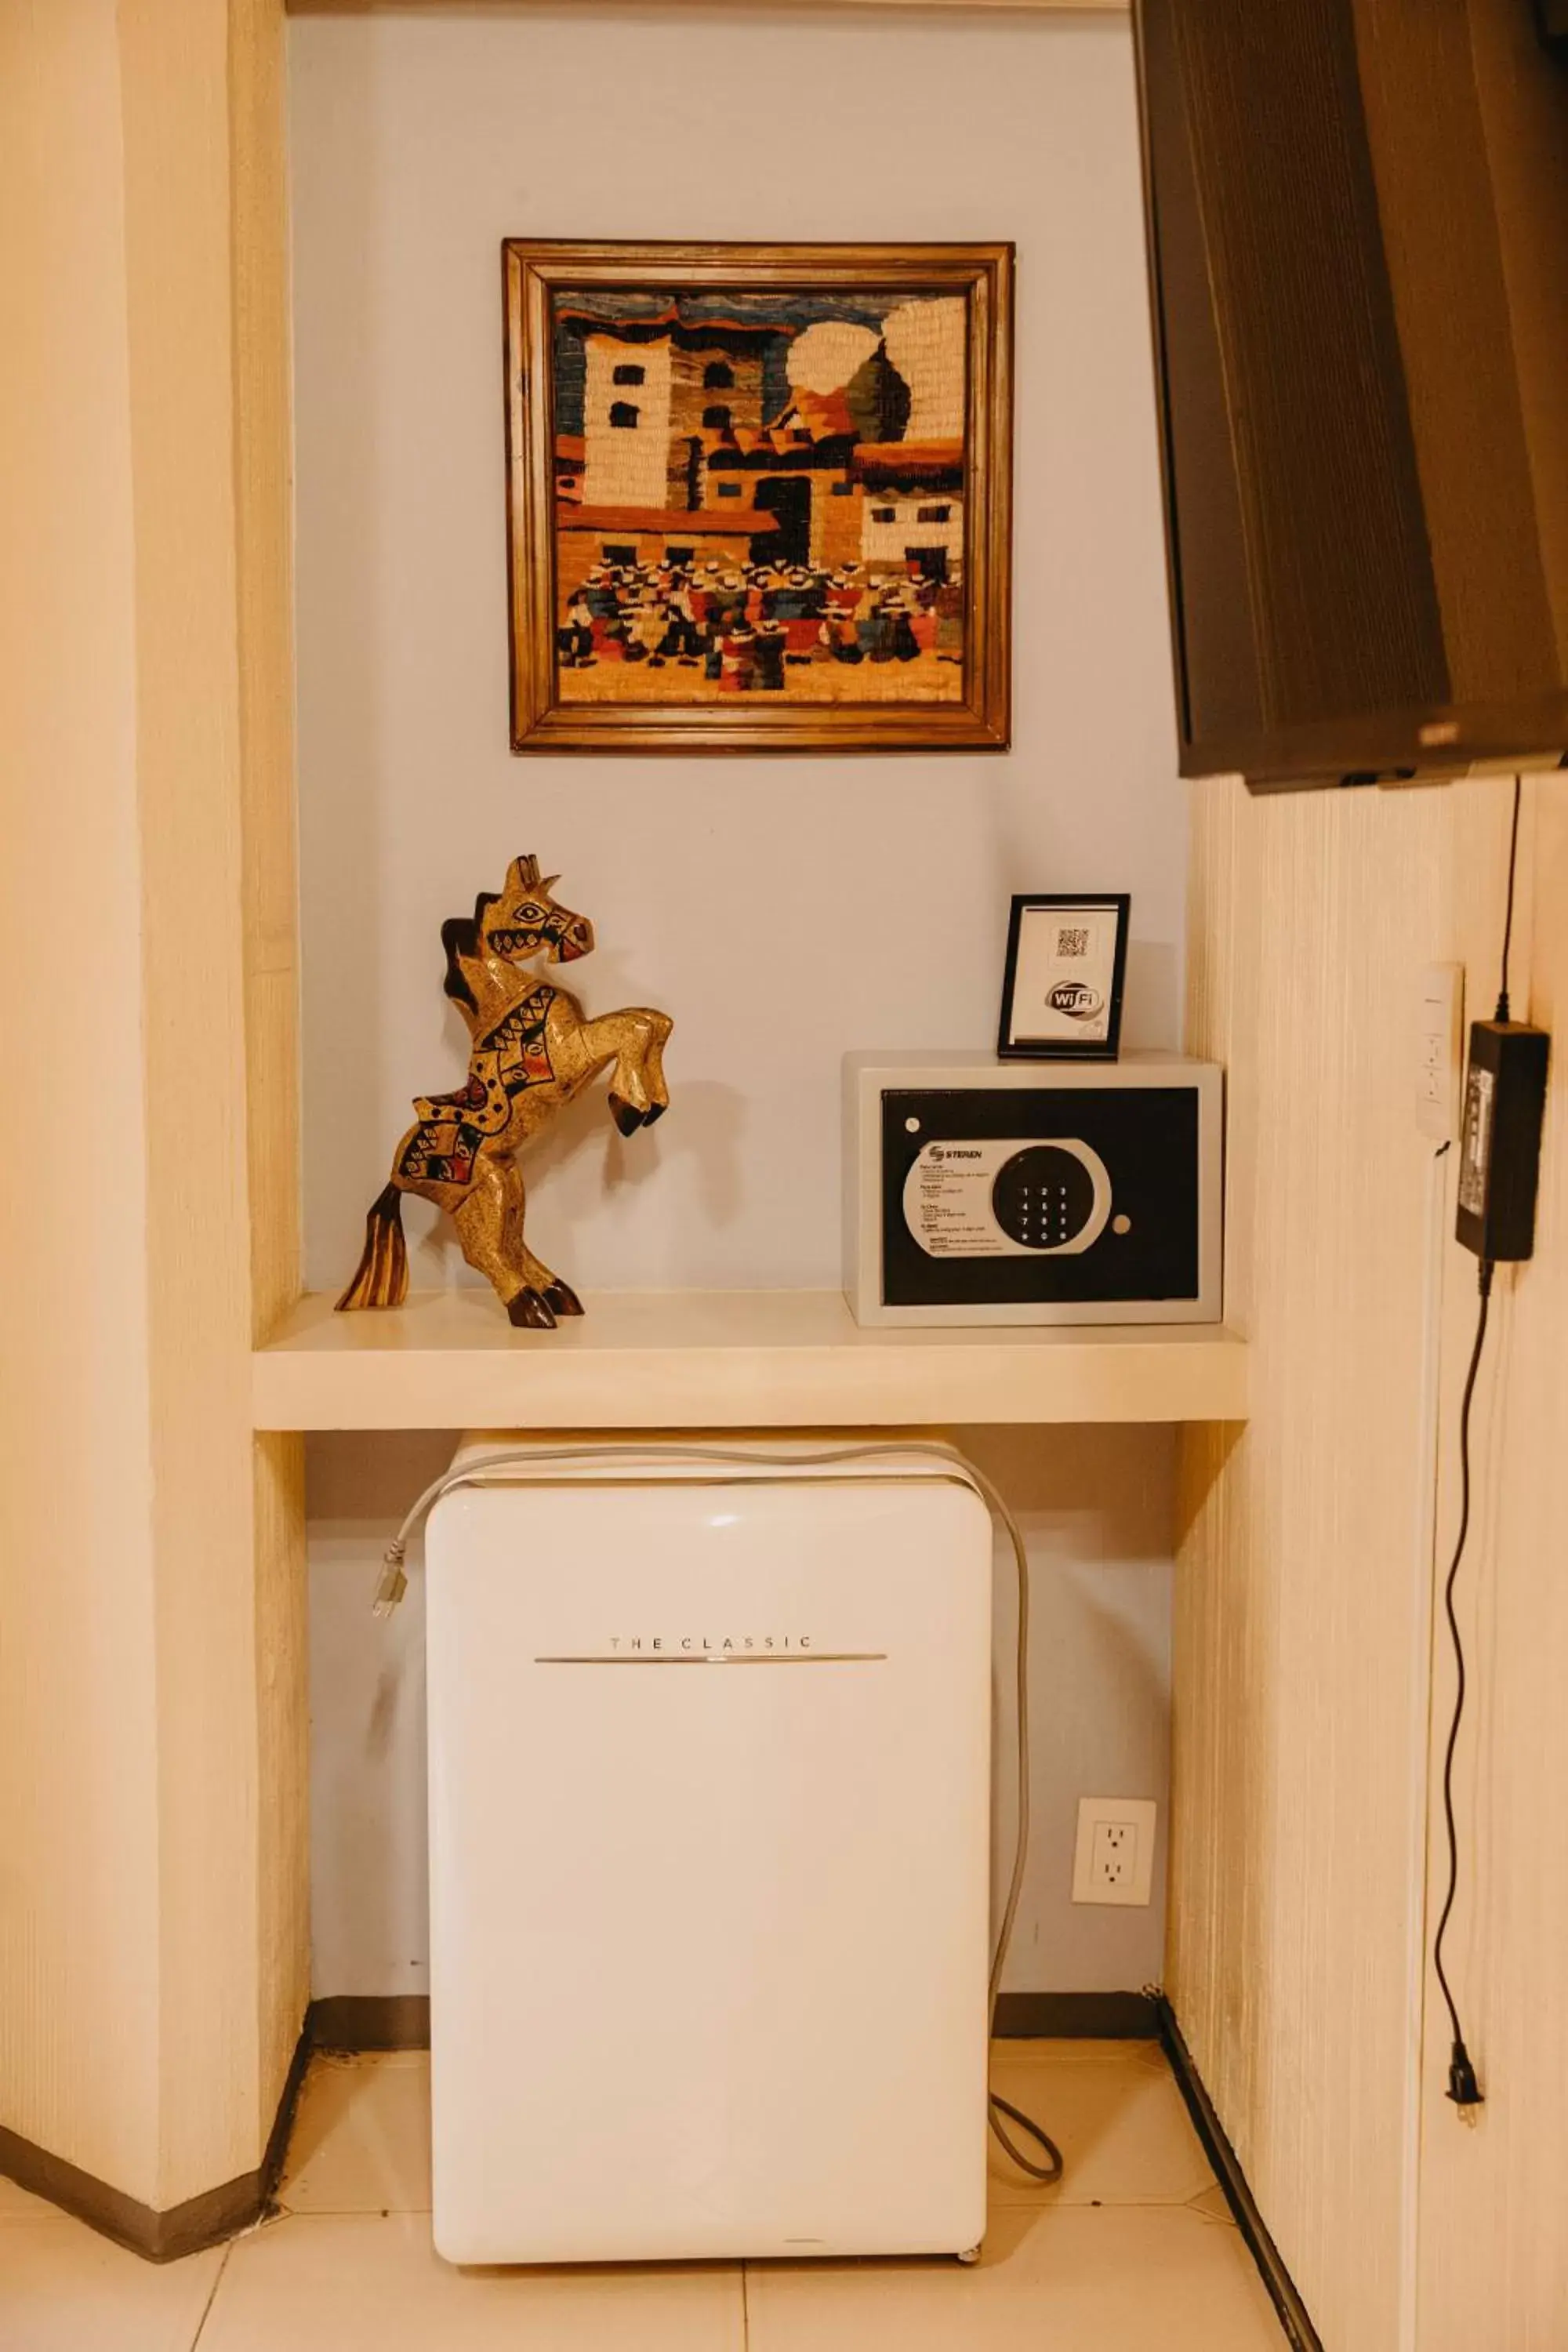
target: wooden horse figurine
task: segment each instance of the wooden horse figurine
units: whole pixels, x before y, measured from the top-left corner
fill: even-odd
[[[549,962],[567,962],[591,951],[595,936],[589,919],[559,905],[552,895],[556,877],[542,880],[535,856],[514,858],[500,894],[480,894],[472,919],[447,919],[440,933],[447,956],[444,990],[458,1007],[472,1037],[467,1085],[454,1093],[415,1100],[416,1122],[396,1148],[391,1179],[368,1213],[364,1251],[338,1310],[397,1306],[407,1294],[407,1265],[399,1196],[414,1192],[451,1213],[466,1260],[490,1280],[516,1327],[553,1328],[558,1318],[584,1311],[574,1290],[528,1250],[523,1234],[525,1193],[513,1155],[603,1070],[613,1066],[608,1107],[623,1136],[658,1120],[668,1104],[660,1055],[674,1024],[661,1011],[635,1007],[589,1020],[574,996],[523,965],[542,952]]]

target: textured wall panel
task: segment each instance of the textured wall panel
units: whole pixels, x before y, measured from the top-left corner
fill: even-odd
[[[1532,2351],[1563,2341],[1568,2280],[1555,2221],[1567,2141],[1539,2056],[1544,1996],[1568,1916],[1568,1855],[1558,1848],[1545,1889],[1525,1892],[1526,1851],[1540,1844],[1526,1798],[1563,1780],[1568,1715],[1551,1696],[1551,1636],[1565,1609],[1550,1542],[1553,1472],[1563,1453],[1562,1170],[1550,1153],[1542,1257],[1518,1283],[1502,1277],[1492,1373],[1512,1401],[1508,1449],[1521,1490],[1501,1520],[1490,1504],[1466,1591],[1481,1644],[1482,1701],[1467,1731],[1466,1807],[1489,1858],[1468,1885],[1453,1944],[1493,2066],[1493,2099],[1477,2133],[1464,2133],[1442,2099],[1447,2027],[1428,1995],[1426,2057],[1418,2063],[1431,1605],[1430,1436],[1435,1378],[1442,1390],[1442,1527],[1449,1526],[1455,1392],[1474,1313],[1475,1264],[1447,1242],[1451,1184],[1413,1123],[1414,1007],[1422,964],[1469,958],[1471,1012],[1492,1009],[1509,799],[1507,784],[1253,801],[1233,782],[1199,787],[1194,824],[1189,1042],[1228,1066],[1229,1311],[1254,1346],[1254,1414],[1246,1431],[1192,1431],[1185,1444],[1176,1630],[1170,1983],[1189,2039],[1273,2231],[1332,2352],[1447,2352],[1468,2339]],[[1542,1007],[1554,954],[1568,994],[1568,938],[1546,954],[1545,934],[1568,910],[1568,783],[1554,777],[1528,788],[1514,1008],[1523,1005],[1532,932]],[[1415,2333],[1417,2186],[1424,2275]],[[1489,1490],[1501,1464],[1488,1441]]]
[[[0,2125],[156,2210],[230,2181],[258,2163],[305,2000],[300,1449],[280,1439],[253,1458],[249,1360],[254,1326],[292,1293],[296,1267],[286,357],[279,0],[65,1],[0,13],[0,163],[7,354],[0,392],[0,639],[6,744],[4,1078],[20,1121],[0,1231],[7,1439],[0,1550]],[[252,1250],[251,1182],[264,1231]]]
[[[1442,2094],[1449,2028],[1436,1983],[1429,1985],[1420,2218],[1419,2352],[1560,2352],[1568,2336],[1568,2010],[1563,1996],[1568,1927],[1568,1711],[1563,1687],[1568,1652],[1568,1538],[1564,1538],[1568,1412],[1568,777],[1550,777],[1526,790],[1512,1009],[1554,1032],[1535,1256],[1525,1268],[1499,1274],[1487,1359],[1477,1393],[1478,1517],[1458,1596],[1472,1676],[1457,1780],[1463,1855],[1461,1890],[1445,1954],[1487,2101],[1475,2129],[1463,2129]],[[1496,847],[1472,821],[1458,829],[1455,865],[1466,881],[1460,912],[1485,1012],[1496,989]],[[1450,1549],[1458,1480],[1453,1435],[1475,1314],[1473,1263],[1457,1253],[1445,1302],[1444,1555]],[[1438,1643],[1434,1716],[1431,1888],[1434,1911],[1446,1886],[1447,1853],[1436,1792],[1453,1687],[1446,1643]]]

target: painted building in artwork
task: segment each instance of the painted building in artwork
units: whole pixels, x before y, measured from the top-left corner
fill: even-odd
[[[764,399],[764,353],[785,331],[717,320],[685,325],[648,322],[584,332],[583,434],[585,454],[583,495],[584,504],[679,508],[700,504],[693,470],[703,440],[733,429],[755,431],[762,425]]]
[[[963,302],[924,297],[893,306],[879,332],[863,324],[828,320],[804,329],[723,317],[693,320],[670,310],[608,323],[588,310],[558,320],[580,395],[582,433],[559,437],[555,453],[562,590],[569,590],[595,565],[741,559],[827,570],[863,562],[877,575],[917,570],[934,579],[961,577],[963,559],[964,315]]]
[[[966,307],[961,298],[921,298],[893,307],[883,320],[883,341],[888,359],[908,390],[909,408],[900,438],[915,444],[962,440],[965,425],[967,335]]]
[[[693,506],[702,503],[694,472],[703,448],[720,444],[729,433],[755,433],[762,428],[765,400],[763,352],[754,333],[742,337],[712,330],[701,342],[686,339],[673,350],[668,504]]]
[[[557,510],[557,592],[563,603],[597,570],[637,565],[655,569],[665,564],[699,565],[716,561],[730,568],[763,558],[778,528],[774,517],[750,505],[706,513],[668,509],[559,507]]]
[[[816,440],[806,429],[783,425],[760,434],[737,433],[704,449],[702,473],[703,505],[710,511],[744,501],[774,517],[778,531],[767,552],[780,562],[827,568],[860,558],[859,487],[851,478],[853,437],[836,435]]]
[[[582,489],[584,506],[662,508],[667,505],[672,396],[671,349],[668,336],[632,342],[615,333],[587,334],[584,341],[584,439],[585,454]]]
[[[959,580],[963,574],[964,553],[963,444],[956,440],[861,445],[855,453],[854,468],[862,493],[860,559],[873,575],[916,573],[933,580]]]
[[[705,476],[710,453],[754,445],[763,426],[768,349],[788,340],[790,330],[718,319],[682,324],[672,315],[604,327],[584,319],[578,328],[583,434],[557,438],[556,465],[561,589],[568,592],[597,564],[700,560],[749,561],[761,542],[777,538],[781,527],[766,502],[757,503],[747,482],[731,482],[721,499],[710,495]]]
[[[703,431],[700,477],[700,500],[705,509],[722,509],[726,502],[746,500],[776,519],[777,530],[763,552],[770,561],[826,568],[859,559],[859,488],[850,474],[857,428],[842,390],[827,395],[796,392],[768,425],[751,428],[738,422],[724,429]]]
[[[861,558],[870,572],[910,572],[935,579],[960,579],[963,571],[963,502],[955,497],[883,493],[864,499]]]

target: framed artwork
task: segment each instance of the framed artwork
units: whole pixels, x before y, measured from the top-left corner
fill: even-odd
[[[508,242],[504,245],[512,743],[518,752],[1005,749],[1010,723],[1012,246]]]
[[[997,1055],[1003,1059],[1118,1058],[1130,910],[1129,894],[1028,894],[1012,898]]]

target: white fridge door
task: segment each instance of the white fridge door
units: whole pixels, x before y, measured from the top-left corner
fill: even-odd
[[[962,2251],[978,2242],[984,2224],[992,1528],[981,1497],[952,1476],[793,1477],[542,1484],[450,1493],[432,1512],[427,1537],[435,2240],[447,2259],[473,2263]]]

